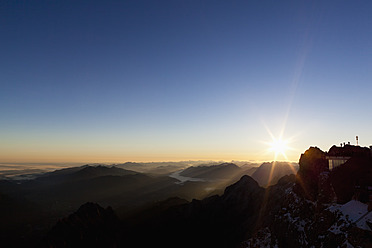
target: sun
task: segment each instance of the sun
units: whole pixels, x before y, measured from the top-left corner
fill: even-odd
[[[273,152],[275,153],[275,157],[274,160],[277,160],[278,156],[281,155],[287,160],[289,160],[288,159],[286,155],[286,151],[288,150],[288,145],[287,147],[288,141],[286,140],[284,140],[280,138],[278,139],[273,137],[271,143],[269,143],[270,146],[269,151]]]
[[[289,146],[294,141],[294,137],[288,138],[284,138],[284,129],[283,127],[278,136],[274,135],[268,127],[264,123],[264,126],[271,139],[271,141],[264,141],[263,143],[267,145],[268,147],[266,151],[266,153],[274,153],[274,161],[278,161],[278,157],[281,160],[289,161],[288,157],[287,156],[287,152],[289,151],[296,150]]]
[[[287,148],[287,142],[285,140],[279,139],[275,139],[269,144],[271,145],[270,150],[275,152],[278,153],[283,153],[281,154],[285,153],[285,152]]]

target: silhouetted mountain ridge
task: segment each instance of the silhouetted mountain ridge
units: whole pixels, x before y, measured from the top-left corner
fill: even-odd
[[[57,224],[51,229],[43,245],[45,247],[115,247],[116,241],[116,237],[115,235],[119,226],[119,220],[111,208],[109,207],[105,209],[97,204],[91,203],[85,203],[74,213],[63,219],[59,220]]]
[[[298,165],[294,163],[284,162],[267,162],[259,166],[252,175],[252,178],[256,180],[259,184],[259,185],[264,187],[276,184],[280,178],[286,175],[292,174],[296,174],[298,169]]]
[[[114,166],[110,167],[102,165],[95,166],[85,165],[84,166],[78,167],[68,168],[46,173],[35,179],[35,181],[51,183],[58,183],[70,181],[76,181],[90,179],[97,177],[104,176],[121,176],[139,174],[133,171],[121,169]]]
[[[200,200],[194,200],[188,203],[180,199],[172,199],[160,204],[160,208],[155,206],[152,210],[145,210],[132,217],[130,221],[124,221],[122,228],[116,230],[117,238],[112,241],[119,247],[146,247],[150,246],[173,247],[194,247],[233,247],[239,244],[239,240],[249,237],[254,229],[258,217],[257,213],[262,203],[264,190],[250,176],[243,176],[238,182],[226,188],[225,193],[221,196],[216,195]],[[53,240],[66,240],[65,246],[69,246],[74,243],[69,243],[72,239],[68,237],[64,237],[64,234],[59,235],[58,232],[65,232],[64,229],[54,227],[53,235],[50,233],[46,239],[49,245],[54,245]]]
[[[232,163],[222,163],[222,164],[206,166],[189,167],[180,173],[181,177],[182,176],[205,179],[228,179],[242,171],[241,168],[236,165]]]

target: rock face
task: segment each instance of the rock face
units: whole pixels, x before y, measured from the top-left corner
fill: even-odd
[[[79,208],[78,211],[59,221],[48,234],[44,243],[44,247],[116,247],[116,237],[115,235],[118,228],[119,221],[111,208],[109,207],[105,209],[94,203],[86,203]]]
[[[318,189],[317,202],[321,204],[336,202],[337,199],[335,194],[334,189],[331,183],[331,174],[329,171],[325,171],[321,173],[320,172],[318,183]]]
[[[286,194],[281,196],[284,198],[279,202],[271,201],[270,205],[277,204],[278,210],[270,210],[268,223],[264,224],[252,237],[242,244],[242,247],[276,247],[280,248],[315,247],[372,247],[372,233],[370,229],[358,221],[358,217],[366,212],[367,205],[359,202],[350,202],[344,205],[340,205],[335,203],[327,205],[324,209],[319,210],[316,202],[310,201],[298,195],[293,191],[293,187],[284,187]],[[365,210],[361,213],[354,205],[363,205]]]
[[[299,162],[299,170],[297,174],[296,186],[296,190],[297,190],[308,199],[313,201],[317,200],[319,191],[319,180],[321,173],[329,171],[328,166],[328,162],[326,158],[326,154],[317,147],[310,147],[305,153],[301,155]]]

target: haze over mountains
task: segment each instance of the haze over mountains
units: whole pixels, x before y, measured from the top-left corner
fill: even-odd
[[[250,175],[261,167],[252,167],[256,164],[240,163],[241,167],[232,163],[202,162],[194,162],[144,163],[127,163],[108,166],[104,165],[86,165],[61,169],[44,173],[38,172],[30,177],[10,177],[0,181],[0,203],[3,209],[0,214],[2,219],[1,228],[1,238],[22,242],[17,235],[36,236],[47,230],[55,223],[57,219],[70,213],[86,202],[95,202],[105,207],[112,206],[119,216],[125,216],[143,206],[172,197],[178,197],[190,201],[194,199],[201,199],[216,194],[222,194],[225,187],[239,179],[244,174]],[[182,182],[171,176],[175,173],[179,173],[186,179]],[[202,179],[195,181],[191,179]]]
[[[354,157],[336,169],[329,171],[325,152],[312,147],[301,156],[299,163],[277,162],[264,163],[256,167],[249,164],[219,163],[198,164],[194,166],[184,163],[156,163],[155,169],[146,164],[128,163],[112,165],[87,165],[62,169],[41,174],[34,179],[24,180],[0,180],[0,217],[2,221],[0,227],[0,237],[8,247],[69,247],[73,246],[86,247],[150,247],[264,247],[367,247],[372,244],[372,216],[364,190],[356,193],[355,183],[359,177],[369,184],[372,163],[370,155],[363,157]],[[350,167],[354,173],[350,178]],[[163,172],[156,174],[156,168]],[[348,182],[340,185],[340,180]],[[350,181],[345,180],[349,176]]]
[[[297,173],[298,168],[298,164],[294,163],[284,162],[266,162],[257,167],[252,167],[246,166],[242,168],[232,163],[225,163],[217,165],[207,166],[190,167],[182,171],[180,175],[194,178],[198,178],[208,180],[221,180],[232,179],[236,181],[243,175],[249,175],[254,179],[262,186],[267,186],[275,184],[280,178],[286,175],[293,174]]]

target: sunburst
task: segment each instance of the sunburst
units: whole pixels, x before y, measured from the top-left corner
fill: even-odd
[[[287,144],[290,142],[287,140],[283,140],[282,138],[278,138],[272,137],[272,142],[269,143],[270,148],[269,149],[270,152],[274,152],[275,154],[274,161],[276,161],[279,155],[280,155],[286,159],[284,160],[288,160],[288,158],[286,154],[286,152],[289,148]]]
[[[274,136],[270,129],[265,125],[264,125],[267,131],[271,138],[271,142],[263,142],[268,146],[267,153],[274,153],[274,161],[278,161],[278,157],[282,160],[289,161],[289,160],[286,153],[290,150],[294,150],[289,145],[292,141],[292,139],[287,139],[283,138],[283,136],[284,130],[282,129],[279,136]]]

